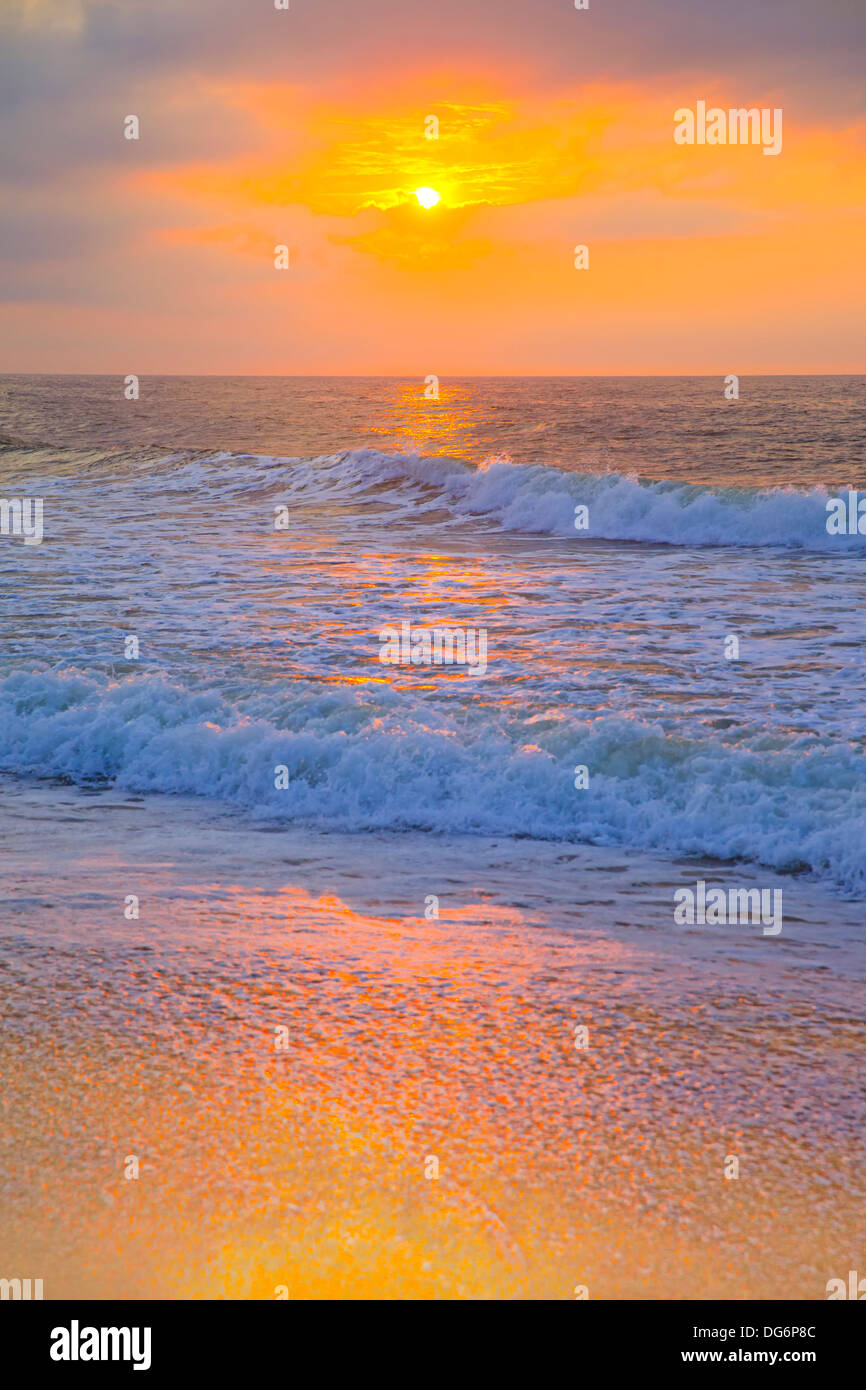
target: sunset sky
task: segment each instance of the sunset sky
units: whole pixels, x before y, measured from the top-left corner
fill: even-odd
[[[866,83],[866,8],[861,0],[591,0],[587,12],[564,0],[295,0],[285,12],[267,0],[0,0],[0,370],[7,372],[465,374],[863,371],[866,330]],[[721,107],[782,107],[784,148],[774,159],[757,147],[681,146],[673,141],[673,112],[702,100]],[[442,201],[426,211],[413,194],[422,185],[437,189]],[[574,270],[574,246],[589,245],[590,270]],[[274,269],[274,247],[289,246],[290,269]],[[124,139],[124,117],[139,117],[140,140]],[[428,116],[439,119],[439,140],[424,138]]]

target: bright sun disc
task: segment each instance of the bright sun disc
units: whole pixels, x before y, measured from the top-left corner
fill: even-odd
[[[424,186],[415,190],[415,195],[418,201],[421,206],[428,209],[434,207],[440,200],[440,194],[431,187]]]

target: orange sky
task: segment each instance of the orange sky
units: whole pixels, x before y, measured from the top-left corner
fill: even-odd
[[[21,5],[13,37],[34,77],[0,115],[10,142],[32,142],[34,159],[2,174],[14,208],[2,282],[0,371],[418,374],[862,371],[866,282],[863,270],[866,121],[840,70],[835,85],[824,56],[770,41],[738,75],[735,53],[720,61],[710,28],[676,40],[675,62],[652,31],[621,60],[611,37],[588,13],[541,4],[532,48],[515,5],[499,7],[498,53],[447,28],[424,48],[413,42],[406,11],[377,0],[363,29],[364,60],[351,64],[352,34],[338,27],[329,45],[322,15],[259,14],[253,38],[221,0],[199,17],[211,26],[163,53],[157,39],[170,11],[153,6],[155,33],[118,36],[134,6],[31,0]],[[680,146],[673,141],[673,112],[700,99],[711,105],[783,108],[783,152],[768,159],[757,146]],[[439,206],[425,211],[413,195],[424,184],[441,193]],[[139,116],[141,140],[123,140],[123,117]],[[589,270],[574,269],[574,247],[589,246]],[[289,246],[289,270],[274,269],[275,246]],[[579,39],[571,72],[561,47]],[[33,97],[41,90],[43,110],[34,130]],[[103,51],[114,44],[122,58],[111,68]],[[438,139],[426,138],[430,115],[438,118]]]

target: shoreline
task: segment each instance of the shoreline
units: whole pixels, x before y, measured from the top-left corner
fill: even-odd
[[[862,907],[798,884],[797,913],[777,938],[753,928],[685,930],[673,926],[670,865],[654,858],[571,845],[377,834],[346,836],[261,827],[198,801],[16,783],[2,815],[8,872],[0,971],[7,1098],[3,1164],[8,1212],[2,1263],[44,1278],[46,1297],[271,1297],[280,1285],[293,1297],[573,1298],[577,1285],[602,1298],[823,1298],[826,1281],[854,1267],[862,1243],[857,1038],[863,977]],[[439,919],[424,918],[425,897],[438,894]],[[123,917],[127,895],[139,897],[139,918]],[[723,1177],[731,1154],[742,1163],[736,1182]],[[698,876],[699,861],[677,866],[683,882]],[[137,1180],[123,1177],[130,1156],[141,1161]]]

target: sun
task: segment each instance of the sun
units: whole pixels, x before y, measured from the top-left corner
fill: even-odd
[[[441,195],[433,188],[426,186],[422,186],[415,190],[415,195],[420,205],[426,209],[430,209],[439,203]]]

